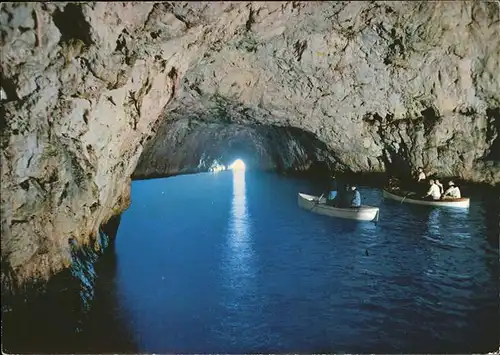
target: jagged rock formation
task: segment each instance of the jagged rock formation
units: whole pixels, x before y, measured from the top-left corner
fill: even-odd
[[[390,169],[405,173],[412,167],[420,166],[444,176],[456,176],[475,181],[499,181],[500,146],[493,144],[498,133],[500,89],[496,70],[499,66],[498,3],[473,4],[469,3],[367,3],[313,3],[265,4],[250,4],[246,25],[228,42],[217,41],[210,47],[197,67],[186,74],[182,93],[168,109],[164,123],[165,127],[180,119],[201,122],[217,120],[222,124],[267,125],[299,128],[326,143],[333,159],[353,171],[382,171]],[[136,173],[140,175],[165,174],[179,170],[175,163],[154,169],[166,160],[163,140],[170,140],[167,127],[147,147]],[[200,136],[199,144],[210,145],[218,141],[211,136]],[[183,168],[197,166],[197,157],[184,160]],[[229,140],[219,140],[220,150],[227,150]],[[294,156],[293,151],[282,154]]]
[[[1,78],[2,278],[7,287],[32,277],[46,277],[71,263],[69,239],[81,244],[93,243],[99,225],[128,205],[130,177],[146,144],[147,149],[136,175],[167,174],[199,166],[200,149],[192,146],[195,138],[209,144],[219,130],[227,139],[217,139],[207,151],[210,157],[220,156],[239,131],[254,152],[261,149],[262,166],[306,167],[313,159],[326,159],[336,166],[359,171],[380,171],[422,165],[443,175],[456,175],[472,181],[500,182],[499,129],[500,86],[498,79],[500,40],[498,2],[394,2],[169,3],[3,3],[0,14],[2,59]],[[172,145],[168,140],[186,136],[181,148],[197,150],[183,152],[162,164]],[[268,149],[275,144],[292,148],[277,155]]]

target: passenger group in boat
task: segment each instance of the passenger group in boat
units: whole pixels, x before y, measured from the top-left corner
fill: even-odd
[[[422,194],[421,199],[433,200],[454,199],[461,198],[461,193],[459,187],[455,185],[454,181],[448,181],[448,188],[445,192],[443,185],[437,177],[433,177],[427,181],[427,177],[427,176],[422,167],[419,167],[413,175],[413,181],[402,186],[400,180],[394,177],[390,177],[388,183],[389,190],[394,191],[402,190],[402,189],[416,192],[417,196]]]
[[[413,176],[413,181],[410,183],[405,183],[405,186],[401,186],[401,181],[394,177],[390,177],[388,183],[389,190],[394,191],[408,190],[413,191],[416,196],[421,196],[420,199],[437,201],[445,199],[454,199],[461,198],[460,188],[455,185],[454,181],[449,181],[447,190],[444,192],[444,187],[440,180],[436,177],[431,178],[427,180],[427,176],[422,167],[419,167]],[[346,184],[336,178],[335,174],[331,173],[328,188],[324,195],[327,195],[326,204],[333,207],[342,208],[357,208],[361,206],[361,196],[359,191],[354,184]]]
[[[330,181],[326,204],[333,207],[344,208],[349,208],[351,207],[356,208],[361,206],[361,197],[360,193],[355,185],[351,185],[345,184],[345,185],[337,180],[334,174],[332,174]]]

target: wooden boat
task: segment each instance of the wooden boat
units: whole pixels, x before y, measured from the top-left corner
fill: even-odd
[[[470,199],[468,198],[449,199],[437,200],[429,200],[419,199],[415,197],[416,193],[412,192],[404,191],[391,191],[384,189],[383,194],[384,197],[390,199],[403,203],[404,203],[433,206],[451,207],[462,208],[468,208],[470,203]]]
[[[302,193],[298,193],[298,205],[303,208],[319,214],[334,217],[363,221],[378,221],[379,213],[379,208],[365,205],[362,205],[358,208],[339,208],[327,205],[326,204],[326,198],[321,198],[318,202],[318,198],[319,197]]]

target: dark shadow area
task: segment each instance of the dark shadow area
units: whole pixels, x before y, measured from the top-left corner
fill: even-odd
[[[412,170],[411,166],[408,159],[404,159],[409,155],[405,148],[403,143],[401,145],[399,153],[390,145],[386,145],[385,150],[388,156],[384,155],[383,157],[384,163],[386,167],[388,175],[395,176],[393,177],[403,178],[411,176]]]
[[[410,176],[412,172],[412,168],[409,157],[410,150],[403,140],[398,141],[398,148],[396,149],[391,141],[386,141],[386,130],[399,130],[403,120],[393,120],[395,114],[389,113],[383,117],[376,112],[374,113],[366,113],[362,120],[372,127],[376,127],[377,132],[384,145],[384,154],[379,158],[385,166],[387,175],[404,179]],[[433,111],[432,109],[428,109],[421,112],[424,115],[435,117],[436,115],[432,116]],[[422,116],[418,121],[423,121]]]
[[[2,296],[2,351],[9,353],[68,353],[74,351],[77,340],[77,336],[74,330],[78,325],[78,313],[81,306],[81,300],[79,294],[79,286],[72,277],[70,271],[63,271],[52,278],[43,289],[35,286],[24,292],[22,296],[15,297]]]
[[[92,307],[86,316],[79,339],[80,351],[84,353],[136,353],[139,351],[130,331],[117,316],[119,313],[112,305],[116,305],[116,288],[115,284],[108,281],[113,279],[116,274],[117,260],[115,247],[116,235],[120,218],[111,220],[102,228],[105,233],[107,231],[110,238],[110,242],[108,247],[101,257],[95,262],[94,269],[97,276],[94,286],[95,293],[92,303]]]
[[[12,293],[2,287],[2,351],[9,353],[76,353],[101,352],[106,349],[121,350],[131,352],[135,351],[134,345],[129,341],[126,333],[121,331],[120,325],[113,318],[111,313],[108,317],[101,317],[101,322],[93,324],[92,312],[104,312],[104,310],[93,310],[92,306],[101,295],[93,296],[93,288],[99,282],[95,276],[109,268],[110,260],[114,256],[113,245],[105,249],[108,240],[113,241],[119,224],[120,216],[112,218],[109,223],[103,226],[101,237],[104,254],[95,251],[89,247],[76,248],[73,252],[73,266],[53,276],[47,283],[33,284]],[[109,322],[102,323],[102,319],[109,319]],[[99,266],[106,263],[106,267]],[[5,272],[4,265],[1,272]]]
[[[440,118],[438,110],[434,107],[429,107],[422,111],[421,110],[422,119],[426,136],[430,135],[432,131],[437,124],[439,122]]]
[[[9,78],[5,76],[3,72],[0,72],[0,81],[3,89],[6,95],[6,99],[1,101],[7,102],[20,100],[19,99],[19,98],[16,91],[16,84],[17,78]],[[2,120],[6,120],[3,117]]]
[[[487,116],[490,123],[487,127],[488,128],[486,136],[487,140],[491,140],[494,135],[497,135],[493,142],[491,146],[489,154],[485,158],[485,160],[500,161],[500,107],[494,108],[488,108],[486,111]]]
[[[88,45],[92,44],[92,41],[90,33],[90,25],[86,22],[81,6],[84,4],[72,3],[68,3],[62,12],[57,9],[54,13],[53,17],[54,23],[58,28],[61,33],[61,42],[68,42],[71,40],[81,40],[84,44]]]
[[[383,172],[379,173],[371,173],[345,172],[340,175],[345,182],[349,184],[353,184],[363,186],[382,188],[387,185],[388,174]]]

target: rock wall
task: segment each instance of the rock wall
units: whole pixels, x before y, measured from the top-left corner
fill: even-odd
[[[498,68],[500,55],[498,2],[359,2],[307,3],[248,3],[248,21],[229,42],[217,41],[209,47],[198,66],[186,74],[182,91],[168,110],[164,124],[187,117],[194,121],[204,122],[216,118],[223,124],[259,124],[298,128],[325,142],[333,159],[355,172],[379,172],[389,170],[403,174],[418,166],[443,176],[454,176],[473,181],[494,183],[500,181],[499,105],[500,93]],[[146,148],[160,151],[161,141],[171,139],[167,130]],[[165,156],[151,153],[144,156],[153,165]],[[143,172],[146,162],[137,168]],[[196,165],[196,160],[185,164]],[[155,171],[159,174],[169,171]]]
[[[206,45],[217,39],[229,38],[235,15],[228,16],[227,22],[217,22],[229,5],[212,7],[207,4],[192,4],[193,10],[184,4],[124,3],[3,3],[0,14],[2,34],[1,94],[2,106],[1,152],[2,277],[5,287],[23,283],[28,278],[45,278],[71,263],[69,239],[82,245],[93,243],[99,226],[128,205],[130,181],[145,140],[153,133],[164,108],[179,90],[181,76],[203,55]]]
[[[1,36],[1,164],[2,280],[7,288],[31,278],[45,278],[72,263],[69,239],[81,245],[94,243],[99,225],[128,206],[130,180],[147,140],[161,128],[162,134],[149,143],[153,155],[175,131],[170,123],[182,119],[202,122],[211,112],[224,110],[224,125],[293,127],[324,143],[334,162],[356,171],[382,171],[389,166],[422,165],[443,175],[455,175],[474,181],[499,182],[499,122],[500,92],[498,76],[500,45],[498,2],[293,2],[155,3],[3,3],[0,12]]]

